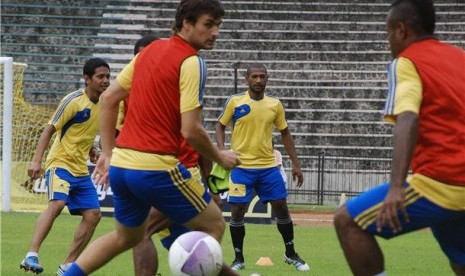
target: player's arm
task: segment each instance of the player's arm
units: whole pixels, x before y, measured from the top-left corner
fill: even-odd
[[[111,83],[109,87],[104,91],[100,97],[101,110],[100,111],[100,135],[101,137],[100,142],[102,149],[101,155],[99,159],[92,175],[96,184],[105,184],[105,189],[109,186],[108,177],[108,171],[111,158],[112,150],[115,146],[115,140],[116,124],[120,102],[128,96],[132,83],[132,78],[134,70],[134,65],[137,57],[135,57],[120,73],[117,77],[116,81]]]
[[[215,127],[215,137],[218,148],[222,150],[226,149],[225,146],[225,133],[226,127],[229,123],[233,115],[233,102],[232,98],[229,98],[225,105],[221,114],[219,117]]]
[[[115,145],[115,128],[119,110],[120,102],[128,96],[128,92],[116,81],[111,84],[100,97],[101,106],[100,115],[100,131],[102,150],[102,154],[105,154],[107,156],[111,156],[111,152]]]
[[[236,166],[238,162],[237,155],[229,151],[221,151],[216,147],[214,146],[207,133],[203,127],[201,121],[202,115],[202,109],[199,107],[192,110],[181,113],[181,125],[182,123],[181,131],[182,135],[193,148],[202,155],[211,160],[218,163],[222,166],[226,168],[232,168]]]
[[[214,146],[202,124],[202,96],[206,78],[206,65],[202,58],[197,56],[191,56],[184,61],[181,67],[180,74],[180,101],[181,123],[181,132],[183,136],[187,141],[198,153],[228,169],[236,166],[240,162],[235,154],[228,151],[221,151]]]
[[[219,122],[217,122],[215,128],[215,133],[216,143],[219,149],[224,150],[225,148],[225,132],[226,126],[222,124]]]
[[[40,177],[41,167],[42,161],[44,154],[48,147],[51,139],[53,135],[56,131],[55,127],[53,125],[47,124],[40,137],[36,149],[34,156],[33,155],[32,161],[28,170],[28,176],[34,179],[36,179]]]
[[[408,221],[409,217],[404,204],[405,200],[405,192],[403,188],[409,169],[415,146],[417,140],[418,124],[418,115],[422,100],[422,85],[421,80],[412,62],[405,58],[400,58],[393,61],[389,68],[389,80],[396,80],[389,83],[389,90],[384,112],[384,117],[386,121],[395,122],[393,138],[393,154],[390,181],[390,188],[388,192],[377,216],[377,228],[380,232],[383,226],[389,226],[395,232],[401,231],[401,223],[398,214],[400,210],[403,220]]]
[[[297,155],[293,138],[287,126],[286,128],[280,131],[282,139],[283,144],[286,151],[292,162],[292,170],[293,178],[294,182],[297,178],[297,187],[301,187],[303,183],[303,175],[301,169],[300,163],[297,157]]]
[[[113,148],[115,147],[115,133],[116,129],[115,127],[118,114],[119,104],[122,100],[128,96],[128,92],[116,81],[111,84],[100,97],[101,110],[100,111],[100,140],[102,151],[92,175],[96,184],[105,184],[105,190],[108,186],[108,171]]]
[[[45,152],[49,146],[50,141],[53,135],[56,131],[60,131],[76,114],[75,101],[73,101],[73,97],[77,94],[71,93],[64,97],[55,111],[53,115],[44,129],[39,140],[38,144],[29,169],[28,174],[30,177],[35,179],[40,177],[41,167],[42,160]]]
[[[201,177],[202,175],[202,180],[206,183],[208,177],[212,169],[212,164],[211,160],[207,158],[202,155],[199,155],[199,159],[198,161],[200,169]]]

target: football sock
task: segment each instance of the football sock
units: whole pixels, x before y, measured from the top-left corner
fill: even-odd
[[[230,232],[232,240],[232,242],[235,254],[235,260],[244,261],[243,250],[243,243],[245,235],[245,225],[244,220],[240,221],[236,221],[230,220]]]
[[[285,251],[286,256],[291,257],[295,255],[296,253],[294,247],[294,241],[293,243],[294,236],[292,219],[289,217],[287,218],[277,219],[277,227],[283,239],[285,246],[286,253]]]
[[[375,275],[373,276],[386,276],[387,275],[384,271]]]
[[[72,263],[72,264],[65,273],[64,275],[79,276],[86,276],[85,272],[75,263]]]
[[[33,251],[29,252],[26,254],[26,258],[31,257],[37,257],[38,258],[39,257],[38,252],[31,252]]]

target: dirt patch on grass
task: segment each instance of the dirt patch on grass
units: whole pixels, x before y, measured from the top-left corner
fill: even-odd
[[[323,211],[292,211],[291,215],[294,225],[299,226],[325,227],[329,227],[333,225],[333,218],[335,212]]]

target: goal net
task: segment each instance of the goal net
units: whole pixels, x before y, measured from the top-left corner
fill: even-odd
[[[26,64],[13,63],[13,117],[12,121],[11,166],[10,197],[11,210],[18,211],[40,211],[46,209],[47,199],[47,194],[45,186],[45,182],[42,178],[34,181],[30,180],[27,174],[28,168],[34,154],[38,140],[46,124],[53,113],[54,109],[51,107],[31,104],[26,102],[23,92],[23,83],[24,71],[28,68]],[[1,68],[1,84],[0,88],[1,92],[0,99],[2,107],[4,104],[4,90],[3,86],[5,67],[2,63]],[[3,122],[3,118],[4,114],[2,112],[2,130],[4,129]],[[2,153],[3,151],[3,141],[4,137],[2,134]],[[2,183],[3,187],[9,183]],[[45,154],[43,160],[45,161]]]

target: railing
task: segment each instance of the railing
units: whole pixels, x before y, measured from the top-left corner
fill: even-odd
[[[329,205],[338,204],[341,194],[345,194],[349,198],[357,195],[367,189],[389,180],[391,160],[388,158],[373,158],[345,157],[327,156],[323,153],[317,156],[309,156],[300,158],[303,169],[304,183],[301,188],[297,188],[295,184],[292,180],[292,175],[290,167],[285,169],[288,177],[288,202],[292,204],[308,204]]]

